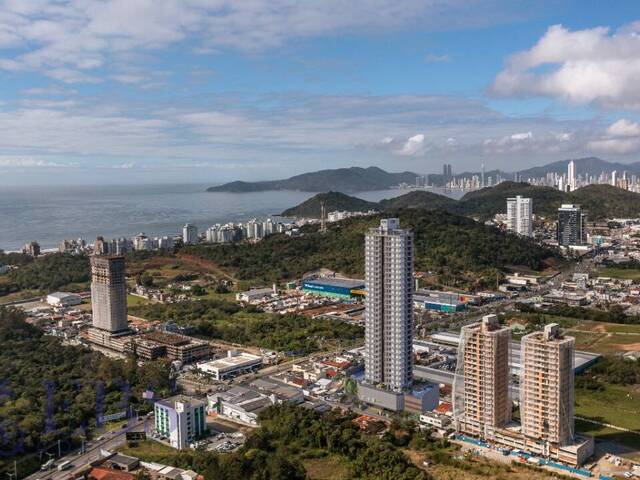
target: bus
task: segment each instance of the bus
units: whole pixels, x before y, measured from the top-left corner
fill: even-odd
[[[59,472],[67,469],[71,467],[72,466],[70,461],[63,461],[63,462],[59,464],[57,468]]]

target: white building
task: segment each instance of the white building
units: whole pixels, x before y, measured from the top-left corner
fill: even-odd
[[[186,223],[183,227],[182,231],[183,243],[187,245],[189,244],[193,244],[197,243],[198,235],[197,226]]]
[[[413,237],[411,232],[401,229],[398,218],[381,219],[380,227],[369,229],[365,239],[365,280],[368,291],[365,302],[365,381],[371,385],[384,385],[385,389],[398,393],[408,388],[412,382],[413,357],[412,352],[413,310]]]
[[[262,365],[262,357],[244,352],[240,352],[230,349],[227,353],[227,357],[197,364],[198,369],[210,375],[216,380],[222,380],[240,374],[252,372]]]
[[[46,300],[49,305],[59,307],[63,307],[77,305],[82,303],[82,299],[79,295],[71,293],[61,292],[56,292],[48,295]]]
[[[268,396],[257,391],[240,386],[235,386],[224,392],[218,392],[208,395],[208,411],[235,421],[254,426],[258,426],[258,416],[259,412],[274,404],[274,401]]]
[[[236,300],[248,303],[269,298],[275,294],[274,288],[255,288],[247,291],[236,293]]]
[[[569,187],[569,191],[574,191],[576,188],[576,183],[575,164],[573,160],[571,160],[568,164],[567,178],[567,182]]]
[[[512,232],[528,237],[532,237],[532,199],[523,197],[519,195],[518,196],[507,199],[507,229]]]
[[[155,433],[159,436],[161,440],[167,441],[172,447],[180,450],[188,448],[197,438],[204,434],[206,427],[206,414],[205,410],[206,402],[190,397],[183,395],[177,395],[172,397],[156,402],[154,409],[155,417]]]

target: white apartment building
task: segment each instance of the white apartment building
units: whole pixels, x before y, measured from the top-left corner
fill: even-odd
[[[181,450],[188,448],[196,439],[203,435],[206,429],[206,402],[202,400],[183,395],[176,395],[176,396],[161,400],[155,403],[154,409],[155,419],[155,433],[160,436],[161,440],[168,442],[171,447]]]
[[[518,196],[507,199],[507,229],[512,232],[528,237],[532,237],[532,199],[523,197],[519,195]]]
[[[411,232],[400,228],[399,218],[381,219],[379,227],[370,229],[365,238],[365,280],[367,287],[367,294],[365,302],[365,381],[369,384],[394,392],[401,392],[411,385],[413,364],[412,345],[413,323],[413,236]]]
[[[193,244],[197,243],[198,235],[198,231],[196,226],[187,223],[183,227],[182,231],[183,243],[186,244]]]

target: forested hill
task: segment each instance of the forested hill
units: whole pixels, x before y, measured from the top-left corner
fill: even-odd
[[[512,266],[523,266],[533,269],[542,269],[547,259],[557,256],[556,252],[536,245],[533,241],[505,233],[495,228],[443,210],[405,209],[390,214],[399,215],[403,226],[413,230],[415,238],[415,270],[433,270],[450,279],[471,278],[479,284],[494,284],[497,272]],[[298,278],[306,272],[323,267],[354,276],[362,276],[364,272],[363,264],[364,234],[368,228],[379,224],[380,215],[353,218],[331,224],[326,234],[319,233],[316,226],[305,227],[302,238],[293,238],[280,234],[267,237],[257,244],[200,245],[184,248],[189,253],[213,261],[220,267],[232,273],[239,279],[267,282]]]
[[[362,168],[358,166],[348,168],[330,169],[302,174],[281,180],[250,182],[236,181],[213,187],[209,187],[206,191],[215,192],[233,192],[237,193],[276,190],[288,190],[314,192],[338,191],[343,192],[352,192],[388,189],[401,183],[414,183],[417,174],[412,172],[389,173],[377,167]]]
[[[534,186],[527,183],[521,183],[506,181],[495,186],[469,192],[462,197],[456,206],[456,211],[461,214],[486,219],[491,218],[498,213],[506,213],[506,199],[518,195],[533,199],[533,213],[544,215],[549,215],[563,203],[565,196],[563,192],[551,187]]]
[[[602,185],[591,185],[578,189],[572,193],[567,193],[564,199],[564,203],[573,203],[580,204],[587,213],[590,219],[599,219],[607,217],[640,217],[640,194],[608,185]]]
[[[419,208],[427,210],[442,209],[453,209],[456,204],[455,200],[446,196],[426,191],[416,190],[400,196],[389,199],[385,199],[377,203],[363,200],[359,198],[337,192],[319,193],[300,204],[284,211],[281,215],[292,217],[301,217],[320,218],[321,208],[321,202],[325,204],[326,212],[337,211],[365,212],[370,210],[385,211],[402,208]]]
[[[484,219],[491,218],[497,213],[506,213],[506,199],[518,195],[533,198],[533,212],[538,215],[549,216],[554,216],[558,207],[563,203],[580,204],[586,212],[590,220],[597,220],[609,217],[635,217],[640,216],[640,194],[621,189],[610,185],[591,185],[580,188],[572,192],[563,192],[550,187],[533,186],[526,183],[504,182],[498,185],[467,193],[458,203],[455,210],[457,213]]]
[[[13,469],[13,460],[17,460],[18,478],[24,478],[40,465],[38,456],[28,455],[55,444],[60,439],[62,448],[66,449],[79,441],[79,436],[84,432],[90,439],[96,428],[96,416],[120,411],[127,402],[143,412],[153,409],[142,397],[142,391],[152,388],[160,399],[171,392],[169,363],[160,361],[148,362],[141,367],[134,361],[115,360],[80,346],[63,346],[60,338],[44,335],[40,329],[25,323],[22,310],[0,307],[0,376],[1,382],[0,423],[3,429],[0,438],[0,471]]]
[[[285,210],[281,215],[289,217],[299,217],[320,218],[322,202],[327,212],[334,211],[364,211],[375,210],[380,207],[377,203],[350,196],[343,193],[330,191],[326,193],[321,193],[314,196],[294,207]]]

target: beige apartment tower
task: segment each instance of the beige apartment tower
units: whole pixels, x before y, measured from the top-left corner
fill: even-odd
[[[125,261],[123,256],[113,256],[93,255],[91,259],[91,267],[92,279],[91,288],[93,327],[109,333],[123,332],[127,330],[127,301],[125,277]]]
[[[520,409],[522,425],[522,433],[528,438],[543,442],[550,447],[564,446],[573,442],[574,436],[573,403],[574,399],[574,374],[573,370],[574,348],[574,338],[562,336],[558,324],[548,324],[542,332],[535,332],[522,338],[520,393]]]
[[[454,406],[454,414],[457,430],[478,437],[491,439],[495,430],[505,426],[511,419],[511,405],[509,397],[509,348],[511,337],[509,328],[500,326],[496,315],[487,315],[479,322],[463,327],[461,332],[456,371],[453,388]]]

